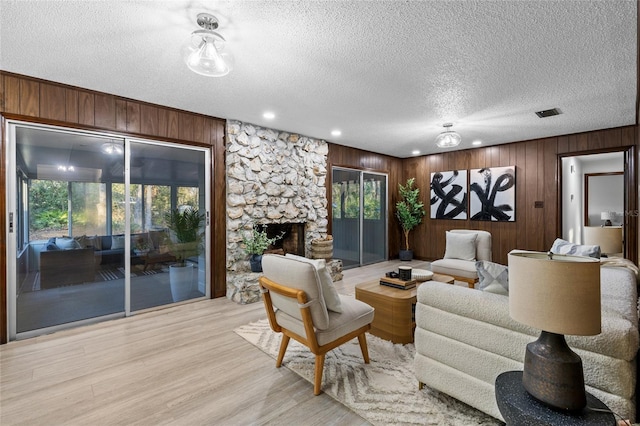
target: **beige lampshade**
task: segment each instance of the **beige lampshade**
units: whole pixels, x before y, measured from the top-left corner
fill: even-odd
[[[513,252],[508,254],[509,296],[509,312],[511,317],[517,321],[544,331],[560,334],[575,335],[595,335],[601,333],[600,278],[600,263],[598,259],[577,256],[553,255],[553,260],[549,260],[547,253],[537,252]]]
[[[599,245],[602,253],[608,254],[609,253],[620,253],[623,251],[622,246],[623,241],[622,234],[622,227],[618,226],[608,226],[606,227],[584,227],[584,243],[588,245]]]

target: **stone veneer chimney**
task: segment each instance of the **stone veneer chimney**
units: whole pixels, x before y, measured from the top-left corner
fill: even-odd
[[[279,131],[233,120],[227,120],[226,166],[227,182],[227,298],[242,304],[260,301],[260,294],[257,281],[260,274],[251,272],[247,256],[242,247],[242,235],[251,229],[254,222],[261,224],[299,222],[305,223],[305,251],[308,256],[312,239],[327,237],[328,215],[325,181],[327,172],[327,160],[328,146],[325,141]]]

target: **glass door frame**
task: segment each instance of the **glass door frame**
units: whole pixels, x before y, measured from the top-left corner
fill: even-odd
[[[388,173],[361,169],[357,169],[341,166],[332,166],[331,171],[331,187],[333,188],[333,174],[334,170],[338,170],[348,172],[355,172],[359,174],[359,217],[358,221],[359,231],[359,260],[359,264],[350,267],[364,266],[368,264],[379,263],[376,261],[365,263],[363,246],[364,242],[363,230],[364,226],[364,174],[380,176],[384,177],[386,184],[385,196],[383,201],[385,216],[386,217],[384,229],[384,255],[382,261],[389,260],[388,252],[389,238],[388,228],[389,226],[389,208],[388,204],[389,196],[389,177]],[[332,229],[333,227],[333,217],[334,213],[332,208]],[[334,190],[331,190],[332,195]]]
[[[19,213],[17,199],[19,192],[17,188],[17,164],[16,159],[17,151],[16,128],[21,127],[33,128],[71,134],[118,139],[124,141],[125,150],[124,165],[125,200],[130,198],[130,148],[132,142],[165,146],[202,152],[204,159],[204,182],[205,218],[204,224],[205,248],[205,296],[189,299],[188,302],[211,298],[211,226],[210,222],[211,202],[211,147],[182,144],[127,136],[106,131],[93,131],[11,119],[6,119],[5,124],[5,153],[7,160],[5,173],[6,183],[6,217],[6,283],[7,335],[9,341],[37,336],[82,325],[100,322],[106,320],[125,317],[152,310],[162,309],[165,305],[131,312],[131,217],[131,206],[125,202],[125,251],[124,255],[125,277],[124,311],[18,333],[17,332],[17,294],[18,266],[17,262],[18,248],[18,226],[25,226],[22,219],[16,217]]]

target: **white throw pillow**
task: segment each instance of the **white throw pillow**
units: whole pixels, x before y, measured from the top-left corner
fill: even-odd
[[[290,258],[312,264],[315,267],[319,277],[322,288],[323,295],[327,309],[338,313],[342,313],[341,301],[329,272],[326,267],[326,263],[324,259],[311,259],[304,257],[291,254],[287,254],[284,256]]]
[[[478,275],[479,281],[476,288],[482,291],[505,295],[508,295],[508,267],[500,264],[487,261],[477,261],[475,265]]]
[[[78,249],[82,248],[79,243],[75,239],[66,237],[61,237],[63,238],[56,238],[55,245],[61,250],[65,250]]]
[[[471,261],[476,261],[476,245],[477,233],[457,233],[446,231],[446,248],[444,258],[447,259],[457,259]]]
[[[553,254],[558,254],[580,256],[586,257],[599,258],[601,257],[601,250],[599,245],[581,245],[575,244],[560,238],[557,238],[554,242],[550,250]]]
[[[120,249],[124,249],[125,243],[124,236],[112,236],[112,239],[111,250]]]

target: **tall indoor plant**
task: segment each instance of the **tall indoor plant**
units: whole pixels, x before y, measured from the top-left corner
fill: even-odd
[[[175,209],[165,214],[165,220],[170,233],[170,246],[171,252],[176,258],[176,263],[170,267],[170,283],[173,300],[176,301],[186,299],[191,291],[193,279],[193,265],[185,263],[188,257],[196,255],[200,253],[203,232],[200,227],[204,220],[204,214],[200,214],[199,210],[190,207],[185,209]]]
[[[413,257],[413,252],[409,248],[409,233],[422,222],[422,218],[426,215],[423,202],[419,200],[419,188],[413,188],[415,178],[409,178],[404,186],[399,184],[400,201],[396,202],[396,216],[403,230],[405,242],[405,250],[400,250],[399,256],[401,260],[411,260]]]
[[[245,251],[250,256],[249,260],[252,272],[262,272],[262,268],[261,264],[262,256],[267,248],[276,242],[284,236],[284,232],[274,237],[268,237],[265,224],[259,225],[253,224],[250,232],[244,234],[242,238]]]

